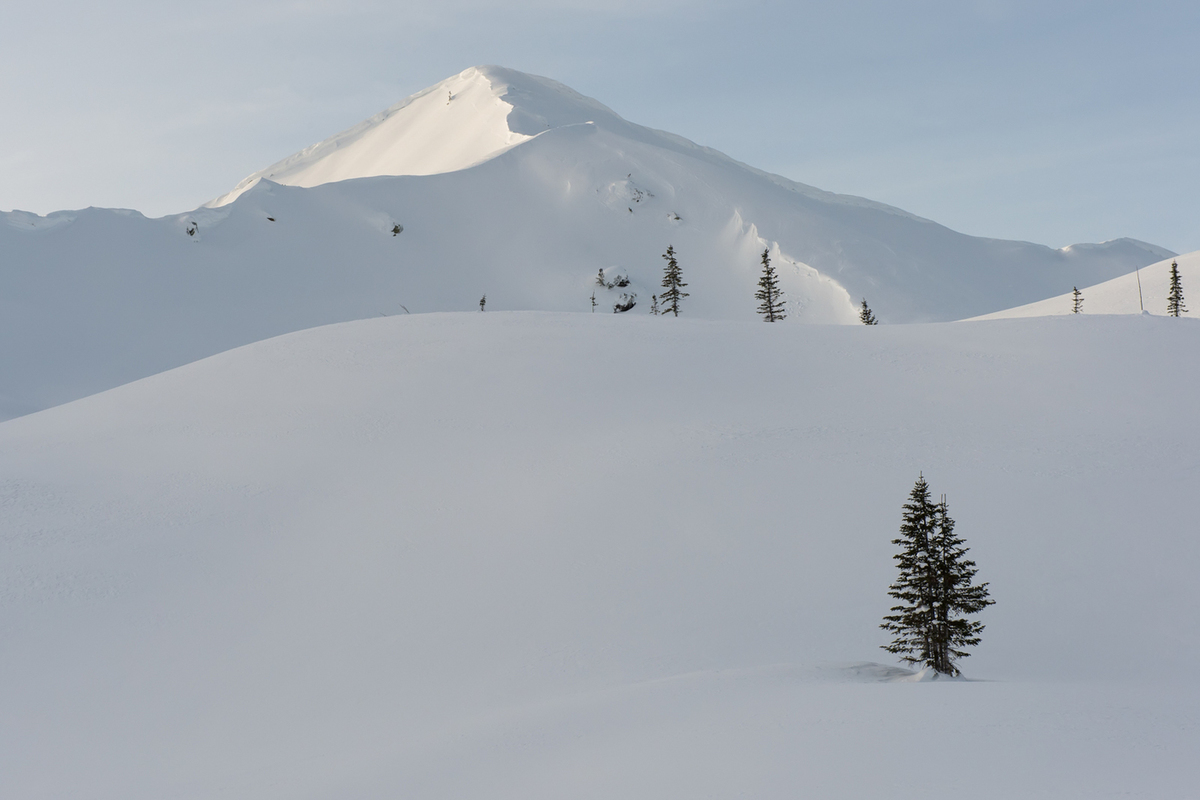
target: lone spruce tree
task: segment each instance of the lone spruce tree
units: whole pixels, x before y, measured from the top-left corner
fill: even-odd
[[[1181,313],[1187,313],[1187,309],[1184,305],[1184,299],[1179,275],[1177,262],[1173,260],[1171,265],[1169,291],[1168,295],[1167,312],[1169,316],[1179,317]]]
[[[671,312],[676,318],[679,314],[679,303],[682,298],[690,295],[680,289],[688,285],[682,281],[682,275],[672,246],[668,246],[667,252],[662,256],[667,262],[661,286],[667,290],[660,295],[659,299],[661,303],[662,313]]]
[[[878,325],[877,320],[864,298],[863,297],[859,317],[861,322],[866,325]]]
[[[763,270],[758,284],[759,288],[754,297],[760,301],[757,311],[767,323],[783,320],[786,316],[781,292],[778,286],[778,277],[769,259],[769,249],[764,249],[761,257]]]
[[[969,655],[963,648],[978,645],[983,624],[965,617],[993,604],[985,583],[972,585],[977,571],[975,563],[965,557],[968,550],[964,541],[954,533],[955,523],[948,513],[945,496],[937,503],[932,502],[928,485],[922,475],[917,481],[906,504],[899,537],[892,542],[901,549],[896,557],[900,574],[888,594],[899,602],[884,619],[881,628],[895,633],[895,639],[883,649],[900,656],[904,662],[933,668],[938,673],[955,676],[960,673],[954,662]]]
[[[1083,296],[1077,287],[1073,287],[1073,302],[1072,313],[1077,314],[1081,313],[1083,302]]]

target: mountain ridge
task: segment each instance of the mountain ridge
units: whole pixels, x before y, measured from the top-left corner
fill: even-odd
[[[556,82],[501,68],[472,68],[399,104],[400,108],[344,140],[333,138],[283,160],[295,173],[248,179],[231,201],[153,220],[131,211],[96,209],[39,215],[0,212],[0,417],[27,413],[264,338],[319,325],[386,314],[476,309],[484,293],[490,310],[611,312],[633,300],[633,314],[646,314],[661,283],[662,253],[674,245],[691,292],[682,314],[707,319],[756,320],[754,296],[764,250],[777,268],[788,307],[786,323],[856,324],[858,305],[865,297],[882,323],[954,320],[997,311],[1101,281],[1162,259],[1161,250],[1126,239],[1057,250],[1029,243],[972,237],[875,201],[830,193],[756,169],[682,137],[637,125]],[[376,173],[386,160],[412,171],[453,168],[419,175],[343,177],[356,171]]]
[[[496,65],[480,65],[467,69],[414,94],[359,123],[295,153],[246,177],[231,191],[203,205],[216,208],[229,203],[260,179],[269,179],[276,183],[309,187],[353,178],[433,174],[469,168],[550,129],[600,121],[601,126],[649,143],[666,145],[689,155],[699,154],[738,166],[789,189],[824,201],[874,208],[921,221],[931,221],[897,207],[864,198],[827,191],[762,170],[679,135],[630,122],[604,104],[550,78],[526,73]],[[473,116],[469,127],[485,140],[455,161],[439,162],[437,169],[403,160],[368,159],[349,170],[310,173],[315,163],[330,158],[345,161],[343,146],[362,145],[362,137],[381,132],[385,124],[398,122],[405,112],[429,115],[432,110],[443,110],[462,98],[454,93],[455,89],[472,91],[471,101],[490,93],[493,100],[509,107],[503,117],[495,114]],[[445,135],[446,126],[418,118],[412,122],[435,130],[422,138],[429,141]],[[448,103],[419,103],[427,98],[439,98],[442,90],[449,92]]]

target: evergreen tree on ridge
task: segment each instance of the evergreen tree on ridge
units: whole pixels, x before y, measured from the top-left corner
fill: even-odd
[[[877,325],[878,323],[876,318],[867,303],[864,297],[861,304],[861,308],[859,316],[861,322],[866,325]]]
[[[662,257],[667,261],[661,285],[666,289],[658,298],[661,303],[661,310],[664,314],[669,311],[675,316],[679,316],[679,303],[682,298],[690,295],[680,289],[688,285],[682,281],[682,275],[673,246],[669,245],[667,251]]]
[[[1184,299],[1179,275],[1177,262],[1173,260],[1171,265],[1170,274],[1170,285],[1168,296],[1167,314],[1171,316],[1179,317],[1181,313],[1187,313],[1187,309],[1184,305]]]
[[[759,288],[754,297],[760,301],[757,311],[767,323],[785,319],[783,294],[778,285],[778,277],[770,261],[769,250],[765,248],[761,256],[763,271],[758,284]]]

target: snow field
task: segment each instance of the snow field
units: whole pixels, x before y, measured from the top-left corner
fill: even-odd
[[[6,517],[0,548],[0,795],[16,797],[432,797],[897,796],[1183,797],[1195,786],[1197,608],[1200,546],[1192,535],[1200,432],[1193,408],[1199,378],[1185,366],[1200,343],[1200,326],[1190,319],[1094,317],[907,326],[796,326],[604,315],[487,312],[389,317],[330,326],[260,342],[0,426],[0,490]],[[984,613],[984,642],[962,668],[984,682],[886,683],[889,672],[852,664],[889,660],[879,646],[899,510],[919,470],[943,494],[998,604]],[[902,776],[938,734],[948,749],[943,783],[913,787]]]

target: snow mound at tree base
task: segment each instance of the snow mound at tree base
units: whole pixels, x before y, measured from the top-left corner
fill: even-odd
[[[831,677],[840,676],[844,680],[868,683],[873,682],[885,683],[896,682],[922,682],[936,679],[925,675],[932,670],[922,670],[918,672],[900,667],[870,662],[859,662],[848,664],[831,666]]]
[[[931,667],[925,667],[916,672],[912,672],[908,675],[898,676],[889,680],[898,683],[922,683],[940,681],[964,681],[967,679],[960,675],[956,676],[948,675],[937,671]]]

